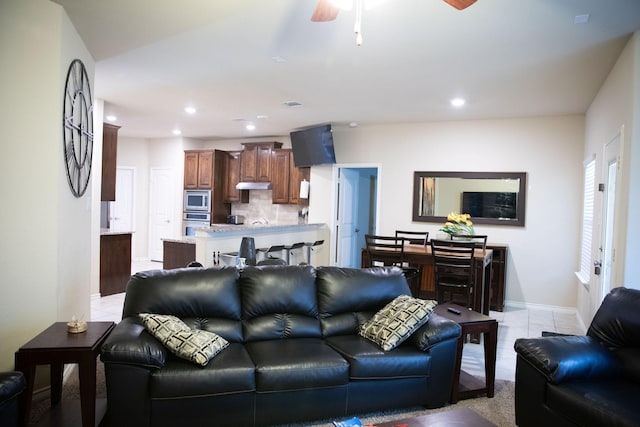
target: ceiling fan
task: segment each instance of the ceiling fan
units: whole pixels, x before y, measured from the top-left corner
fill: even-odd
[[[318,0],[318,1],[311,17],[311,21],[316,22],[324,22],[336,20],[340,8],[331,0]],[[460,11],[470,6],[478,0],[442,0]]]

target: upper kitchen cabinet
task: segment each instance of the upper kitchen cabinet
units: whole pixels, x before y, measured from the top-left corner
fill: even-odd
[[[212,189],[213,183],[214,155],[214,151],[185,151],[184,172],[184,189]]]
[[[246,182],[270,182],[272,178],[271,175],[271,159],[273,150],[283,147],[281,142],[262,142],[260,143],[243,143],[243,147],[241,162],[241,181]]]
[[[224,176],[223,180],[224,184],[224,194],[223,198],[226,203],[249,203],[249,194],[248,190],[240,190],[236,189],[236,185],[240,182],[241,162],[242,151],[233,151],[231,152],[226,152],[225,161]]]
[[[116,187],[117,153],[118,132],[121,127],[110,124],[104,123],[103,124],[102,166],[101,200],[102,201],[115,201]]]
[[[296,168],[293,161],[292,149],[274,149],[272,155],[272,203],[277,204],[308,204],[307,199],[300,199],[300,182],[304,179],[309,180],[309,168]]]
[[[290,164],[291,150],[281,149],[273,149],[271,160],[272,172],[271,180],[272,186],[272,203],[277,204],[285,204],[289,203],[290,185],[289,186],[290,176]]]
[[[294,204],[308,206],[309,201],[308,198],[302,199],[300,197],[300,184],[303,180],[310,181],[310,167],[306,167],[300,168],[295,167],[293,154],[291,152],[290,157],[290,167],[289,190],[289,203]]]

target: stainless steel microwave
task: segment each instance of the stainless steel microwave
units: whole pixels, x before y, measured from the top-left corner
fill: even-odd
[[[206,211],[210,212],[211,206],[211,190],[185,190],[184,199],[184,212],[193,211]]]

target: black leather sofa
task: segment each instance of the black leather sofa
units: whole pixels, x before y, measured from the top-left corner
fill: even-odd
[[[414,406],[441,407],[448,402],[451,390],[457,342],[460,332],[459,324],[434,314],[400,346],[387,352],[357,334],[359,326],[398,295],[411,295],[407,283],[399,268],[350,269],[334,267],[286,266],[257,266],[238,270],[234,268],[158,270],[134,274],[127,285],[122,319],[101,348],[101,359],[105,365],[108,409],[106,421],[111,426],[242,426],[269,425],[332,418],[381,410]],[[138,317],[142,312],[176,315],[191,327],[215,332],[229,341],[230,345],[203,367],[175,357],[145,330]]]
[[[0,426],[9,427],[16,427],[19,425],[18,414],[18,397],[24,390],[26,386],[26,381],[22,372],[12,371],[0,372]]]
[[[553,336],[516,340],[515,347],[517,354],[515,404],[517,425],[522,427],[539,426],[640,426],[640,290],[615,288],[606,296],[596,314],[585,336]]]

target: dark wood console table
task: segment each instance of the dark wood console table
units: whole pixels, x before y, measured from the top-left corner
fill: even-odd
[[[64,364],[77,363],[79,370],[79,381],[81,397],[80,401],[82,426],[86,427],[98,425],[103,413],[96,418],[96,360],[100,352],[100,348],[115,325],[115,322],[88,322],[87,331],[73,334],[67,332],[67,324],[63,322],[56,322],[20,348],[15,354],[15,369],[24,373],[27,384],[26,390],[21,394],[19,402],[19,419],[22,426],[28,426],[34,383],[36,365],[50,365],[51,391],[51,407],[58,405],[61,399],[63,372]]]

